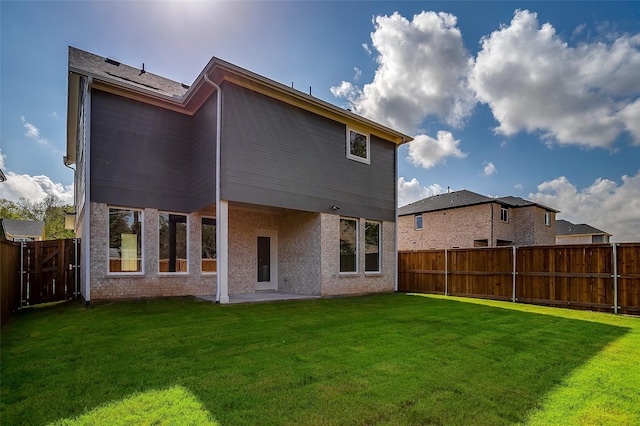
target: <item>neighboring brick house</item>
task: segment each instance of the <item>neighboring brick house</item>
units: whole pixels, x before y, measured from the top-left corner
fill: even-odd
[[[85,300],[137,297],[214,294],[221,303],[229,302],[229,294],[269,290],[308,295],[333,295],[394,291],[396,280],[396,181],[397,147],[412,138],[353,113],[214,57],[190,86],[71,47],[69,53],[67,165],[75,165],[75,233],[81,240],[81,292]]]
[[[556,244],[560,245],[569,244],[588,244],[609,243],[612,235],[604,231],[598,229],[587,224],[574,224],[566,220],[558,219],[556,222]]]
[[[398,208],[398,250],[414,250],[521,245],[538,245],[555,244],[555,217],[557,210],[517,197],[492,198],[465,190],[461,190],[433,196]]]

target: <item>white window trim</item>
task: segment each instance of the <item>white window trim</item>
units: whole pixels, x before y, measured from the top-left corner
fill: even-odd
[[[346,126],[346,157],[349,159],[360,162],[366,164],[370,164],[371,153],[370,148],[370,134],[357,129]],[[358,133],[366,137],[366,158],[351,154],[350,135],[351,131],[352,132]]]
[[[338,262],[339,276],[355,276],[359,275],[360,270],[359,266],[360,260],[359,258],[360,254],[360,240],[359,242],[360,232],[359,228],[360,226],[360,221],[358,218],[346,217],[341,217],[338,219],[343,220],[350,220],[356,222],[355,233],[356,231],[355,240],[356,245],[355,250],[355,271],[340,271],[340,262]],[[338,247],[338,252],[339,254],[340,247]],[[338,230],[341,232],[341,229]]]
[[[547,226],[551,226],[551,212],[549,211],[545,211],[544,222],[545,225]]]
[[[159,276],[166,276],[187,275],[190,273],[190,269],[189,265],[190,261],[190,215],[180,212],[158,211],[157,236],[158,234],[158,260],[158,266],[157,271]],[[172,272],[160,272],[160,261],[159,257],[160,249],[159,251],[160,243],[160,223],[159,218],[161,214],[177,215],[184,216],[186,221],[186,261],[187,269],[186,271]]]
[[[217,229],[218,225],[217,220],[215,216],[201,216],[200,219],[200,271],[201,275],[212,276],[213,276],[217,275],[217,271],[215,272],[206,272],[202,271],[202,259],[203,261],[202,254],[202,220],[205,219],[212,219],[216,221],[216,238],[217,236]],[[216,254],[216,265],[217,267],[218,256],[217,251]],[[217,245],[216,243],[216,247],[217,249]]]
[[[144,276],[145,272],[145,237],[144,239],[145,231],[145,219],[144,210],[135,208],[107,205],[107,238],[106,240],[107,276],[114,277]],[[109,223],[109,211],[112,209],[136,211],[140,213],[140,221],[142,225],[141,232],[141,270],[137,272],[124,271],[122,272],[112,272],[109,267],[110,255],[109,239],[110,234]]]
[[[501,218],[501,222],[505,223],[509,223],[509,209],[507,208],[501,207],[501,213],[500,211]],[[503,212],[505,212],[506,220],[503,219]]]
[[[424,222],[423,221],[424,219],[422,214],[418,214],[414,215],[414,226],[415,230],[422,230],[424,226]],[[421,221],[420,227],[417,226],[417,220],[419,216]]]
[[[382,222],[373,220],[365,220],[365,265],[364,269],[365,271],[365,275],[378,275],[382,274],[382,246],[383,236],[382,232],[383,232]],[[378,270],[374,271],[367,271],[366,268],[366,227],[367,223],[374,223],[378,225]]]

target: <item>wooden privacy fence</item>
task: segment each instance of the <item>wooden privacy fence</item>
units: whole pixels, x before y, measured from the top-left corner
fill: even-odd
[[[2,242],[0,252],[2,300],[2,325],[7,321],[11,313],[22,307],[55,301],[66,300],[77,297],[79,273],[76,260],[76,248],[79,248],[79,240],[69,239],[18,243],[10,242]]]
[[[427,293],[506,300],[517,302],[632,314],[640,314],[640,243],[621,243],[615,244],[507,247],[456,249],[417,251],[403,251],[398,253],[398,291]]]

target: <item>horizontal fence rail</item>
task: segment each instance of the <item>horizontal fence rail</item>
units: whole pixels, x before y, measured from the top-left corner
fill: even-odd
[[[416,251],[402,251],[398,253],[398,290],[404,292],[428,293],[483,298],[553,306],[640,315],[640,243],[607,244],[475,248]]]

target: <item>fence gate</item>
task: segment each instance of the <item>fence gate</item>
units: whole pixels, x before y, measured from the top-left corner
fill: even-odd
[[[43,303],[70,299],[77,296],[78,282],[79,273],[76,260],[76,251],[80,242],[73,239],[27,242],[23,243],[21,261],[21,306],[32,305]]]

